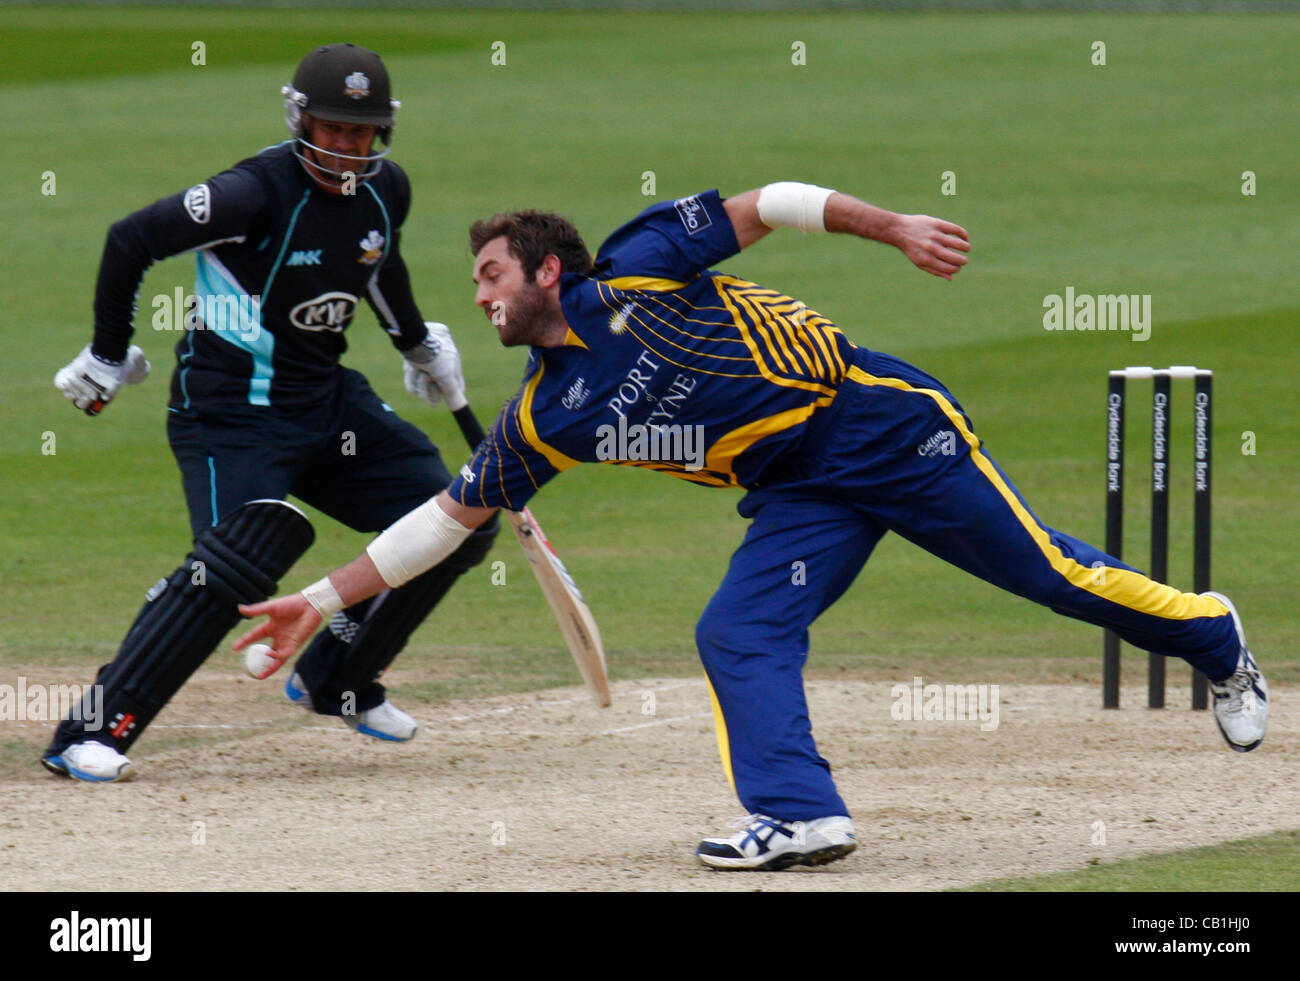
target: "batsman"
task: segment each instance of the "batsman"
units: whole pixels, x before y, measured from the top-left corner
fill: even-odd
[[[593,261],[575,227],[558,215],[533,211],[499,215],[470,229],[477,299],[506,345],[530,345],[531,355],[522,386],[451,486],[388,529],[360,557],[298,595],[244,608],[245,614],[270,616],[237,643],[273,636],[278,657],[287,657],[338,609],[409,580],[444,559],[500,508],[520,509],[549,479],[581,462],[611,462],[657,470],[701,485],[744,489],[738,510],[750,526],[698,624],[696,641],[709,683],[724,770],[748,813],[735,834],[702,840],[696,853],[703,864],[720,869],[776,869],[838,860],[857,847],[852,819],[814,742],[802,681],[812,622],[847,590],[884,534],[891,531],[980,578],[1067,616],[1112,628],[1134,646],[1188,661],[1212,679],[1216,722],[1231,748],[1245,752],[1260,744],[1267,722],[1267,687],[1245,643],[1239,616],[1225,596],[1180,592],[1041,522],[985,449],[958,400],[934,377],[896,357],[853,345],[830,320],[787,295],[713,268],[781,227],[844,233],[897,246],[917,268],[948,280],[965,266],[970,243],[964,228],[929,216],[896,214],[827,188],[781,181],[725,200],[713,191],[653,206],[609,236]]]
[[[466,402],[458,354],[447,327],[422,320],[398,243],[412,197],[407,176],[388,156],[398,107],[380,56],[354,44],[329,44],[308,53],[283,91],[290,139],[120,220],[109,231],[97,279],[94,339],[54,380],[76,407],[93,416],[109,405],[121,386],[143,381],[150,364],[131,341],[137,293],[151,263],[186,251],[195,253],[196,285],[175,350],[166,432],[180,471],[194,539],[191,554],[152,588],[112,662],[99,671],[106,727],[92,731],[75,710],[59,726],[41,761],[51,772],[97,783],[129,779],[136,770],[125,753],[238,620],[237,605],[265,600],[314,539],[308,519],[285,498],[293,495],[357,531],[379,531],[451,482],[436,446],[376,395],[362,375],[341,365],[346,331],[363,297],[405,361],[406,387],[436,404],[444,396],[453,409]],[[495,523],[485,523],[433,568],[396,590],[338,611],[285,683],[288,699],[380,740],[403,741],[416,735],[416,722],[388,700],[378,678],[458,577],[483,559],[495,535]]]

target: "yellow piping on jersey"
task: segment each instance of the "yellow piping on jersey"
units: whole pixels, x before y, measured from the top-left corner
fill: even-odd
[[[704,352],[676,343],[657,331],[638,315],[635,322],[656,338],[696,358],[732,361],[747,364],[753,360],[751,356],[729,356]],[[603,290],[598,290],[598,295],[605,306],[622,318],[625,325],[628,319],[623,311],[634,304],[619,304],[617,296],[612,303]],[[643,308],[645,314],[669,328],[696,340],[711,341],[715,338],[701,337],[687,333],[655,314],[647,308]],[[659,350],[653,348],[637,332],[633,331],[633,336],[648,348],[666,358]],[[744,343],[738,338],[724,338],[739,343]],[[732,327],[735,325],[719,324],[720,327]],[[601,283],[597,285],[608,285],[608,283]]]
[[[538,370],[525,386],[521,395],[519,406],[519,422],[521,431],[526,441],[558,471],[566,470],[578,465],[580,461],[567,456],[541,439],[533,422],[531,407],[534,395],[544,372],[544,362],[539,362]]]
[[[706,455],[705,464],[707,470],[729,473],[733,473],[734,460],[760,439],[800,424],[810,417],[816,409],[830,404],[834,397],[833,393],[817,399],[807,405],[783,411],[739,427],[716,440]]]
[[[567,328],[566,335],[563,344],[567,346],[578,346],[585,349],[589,349],[587,344],[583,341],[581,337],[574,332],[571,328]]]
[[[637,467],[671,475],[703,486],[716,487],[732,487],[739,486],[736,476],[730,473],[715,473],[707,469],[689,470],[684,464],[668,461],[616,460],[599,461],[608,465]]]
[[[972,460],[1002,497],[1053,568],[1075,587],[1138,612],[1167,619],[1186,620],[1202,617],[1228,615],[1226,607],[1212,598],[1183,593],[1172,587],[1153,582],[1139,573],[1111,567],[1093,569],[1065,556],[1025,507],[980,448],[980,441],[966,425],[964,419],[943,394],[935,390],[916,388],[899,379],[872,376],[857,366],[849,366],[848,379],[859,384],[888,387],[925,396],[935,401],[969,446]]]
[[[746,281],[723,275],[713,276],[713,282],[720,297],[732,315],[745,342],[749,348],[755,364],[764,378],[773,384],[809,390],[833,397],[836,391],[834,378],[828,379],[832,384],[823,384],[813,380],[786,377],[773,371],[764,355],[764,347],[781,367],[782,361],[778,348],[767,335],[763,322],[769,318],[766,312],[758,310],[749,299],[741,295],[744,289],[754,285]],[[756,340],[750,326],[749,320],[754,321],[754,327],[760,334],[762,340]],[[740,302],[752,311],[748,317],[739,307]],[[784,339],[777,339],[780,346],[785,348]],[[775,324],[769,320],[768,324],[776,331]],[[732,287],[737,291],[735,296],[730,295]],[[789,357],[788,346],[786,352]]]
[[[686,283],[667,279],[636,276],[626,276],[605,280],[599,280],[598,282],[620,290],[648,290],[666,292],[678,290],[684,287]]]

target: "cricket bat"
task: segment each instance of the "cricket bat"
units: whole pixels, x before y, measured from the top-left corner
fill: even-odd
[[[611,703],[603,646],[598,626],[580,591],[529,509],[525,507],[520,512],[503,509],[527,558],[531,569],[556,619],[562,634],[586,685],[598,706],[607,708]],[[471,449],[477,448],[484,438],[482,429],[470,406],[466,405],[452,412]]]

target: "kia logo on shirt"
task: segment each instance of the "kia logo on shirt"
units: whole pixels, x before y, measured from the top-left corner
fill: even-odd
[[[183,199],[184,209],[193,221],[198,224],[207,224],[211,214],[211,198],[209,189],[206,184],[199,184],[188,189],[185,193]]]
[[[296,328],[312,331],[331,330],[339,333],[350,320],[355,310],[358,298],[354,295],[343,292],[329,292],[296,305],[290,313],[290,321]]]

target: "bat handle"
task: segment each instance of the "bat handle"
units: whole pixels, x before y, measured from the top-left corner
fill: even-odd
[[[461,408],[454,411],[453,415],[459,427],[471,450],[476,449],[486,436],[470,405],[467,404]]]

